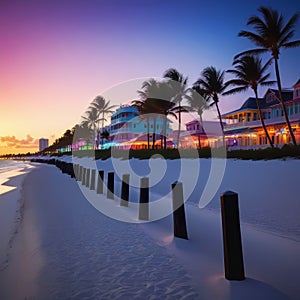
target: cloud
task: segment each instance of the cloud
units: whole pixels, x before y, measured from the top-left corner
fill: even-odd
[[[18,139],[14,136],[6,136],[0,137],[0,143],[2,144],[1,146],[12,148],[18,148],[16,149],[23,148],[29,148],[27,149],[36,148],[38,145],[38,139],[35,139],[28,134],[27,134],[25,139]]]

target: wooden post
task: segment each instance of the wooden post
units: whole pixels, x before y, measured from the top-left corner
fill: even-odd
[[[86,181],[86,168],[83,168],[82,175],[82,185],[85,185]]]
[[[187,229],[186,222],[185,211],[183,195],[183,187],[181,182],[174,182],[172,185],[172,194],[173,212],[173,216],[174,236],[176,237],[184,239],[188,239]]]
[[[103,194],[103,185],[104,171],[102,170],[101,169],[98,173],[98,177],[97,190],[97,194]]]
[[[86,187],[89,187],[90,183],[90,171],[89,167],[86,171],[86,182],[85,183]]]
[[[107,198],[110,199],[114,199],[114,174],[113,172],[109,172],[108,174],[107,189]]]
[[[122,177],[121,197],[120,205],[128,207],[129,191],[129,174],[124,174]]]
[[[78,177],[78,181],[82,181],[82,171],[83,167],[81,166],[79,166]]]
[[[221,195],[221,207],[222,219],[223,241],[224,258],[225,274],[225,278],[229,280],[243,280],[245,279],[241,237],[240,226],[239,210],[238,199],[238,194],[234,192],[228,191]]]
[[[145,177],[140,179],[140,198],[139,215],[139,219],[142,220],[149,220],[149,178]]]
[[[90,188],[91,190],[95,190],[95,178],[96,170],[93,169],[91,172],[91,179]]]

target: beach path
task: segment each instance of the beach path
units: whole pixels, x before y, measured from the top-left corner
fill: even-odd
[[[92,207],[82,194],[75,180],[71,180],[67,175],[62,175],[58,169],[53,166],[41,165],[30,173],[24,180],[23,190],[24,204],[21,222],[9,256],[8,268],[0,273],[0,299],[140,299],[178,298],[197,299],[198,295],[192,287],[190,277],[172,255],[167,254],[164,248],[153,242],[138,225],[119,222],[105,216]]]

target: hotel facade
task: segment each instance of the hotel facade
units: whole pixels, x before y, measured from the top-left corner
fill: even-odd
[[[266,136],[261,124],[259,117],[255,98],[249,97],[239,109],[223,114],[222,119],[225,123],[224,132],[228,149],[252,149],[269,147]],[[263,98],[259,99],[262,115],[268,132],[275,146],[279,147],[292,142],[290,133],[287,127],[279,99],[279,95],[278,90],[272,89],[268,89]],[[282,90],[282,95],[294,135],[298,145],[300,142],[300,78],[292,89],[286,89]]]

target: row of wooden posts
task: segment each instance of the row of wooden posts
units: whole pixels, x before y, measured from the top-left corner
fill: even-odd
[[[228,191],[221,195],[221,209],[222,221],[223,243],[225,278],[229,280],[245,280],[242,246],[240,226],[240,222],[238,200],[238,194],[234,192]],[[47,162],[55,165],[64,173],[67,173],[88,188],[92,190],[96,190],[97,194],[104,194],[104,171],[100,170],[90,169],[77,164],[68,163],[52,159]],[[183,187],[181,182],[173,182],[172,187],[173,218],[174,236],[179,238],[188,239],[183,194]],[[144,177],[140,179],[139,216],[139,220],[149,220],[149,177]],[[120,206],[128,207],[129,197],[129,174],[122,175],[121,198]],[[106,195],[108,199],[114,199],[114,172],[108,172],[107,177],[107,193]],[[97,185],[96,184],[96,175],[98,172]],[[45,160],[40,161],[36,159],[37,162],[46,162]]]

